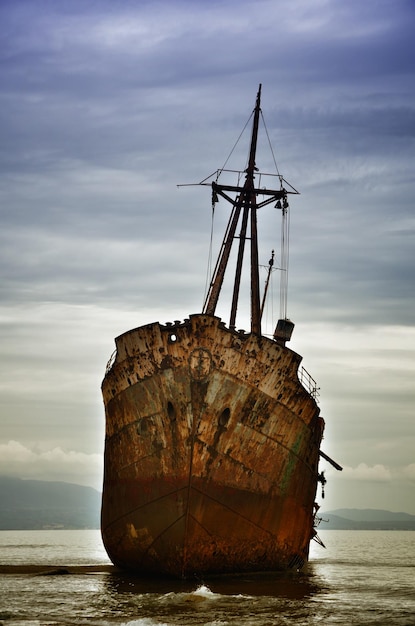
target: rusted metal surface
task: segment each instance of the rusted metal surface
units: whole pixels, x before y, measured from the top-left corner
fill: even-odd
[[[116,339],[116,357],[109,362],[102,388],[106,412],[106,433],[102,519],[102,536],[109,555],[116,564],[143,573],[164,574],[181,577],[232,572],[259,571],[301,566],[307,557],[313,531],[314,500],[317,486],[319,449],[324,426],[314,396],[303,387],[297,375],[301,357],[284,346],[291,336],[293,324],[286,318],[285,308],[273,342],[261,335],[257,209],[272,203],[286,215],[288,193],[299,193],[278,174],[280,190],[264,190],[255,160],[260,114],[260,85],[254,111],[248,166],[240,175],[241,186],[229,186],[212,180],[212,201],[220,196],[233,206],[202,314],[174,324],[150,324],[125,333]],[[234,331],[246,240],[250,240],[250,284],[251,330],[248,335]],[[229,329],[214,315],[233,244],[238,237],[239,244]],[[283,229],[281,258],[285,258],[287,231]],[[236,230],[242,212],[242,227],[237,238]]]
[[[103,382],[102,388],[106,412],[106,433],[102,525],[103,541],[113,563],[143,573],[155,573],[182,577],[217,573],[270,570],[298,566],[307,559],[309,542],[313,533],[314,502],[317,484],[319,450],[324,424],[315,401],[298,380],[297,371],[302,357],[264,337],[240,334],[224,327],[219,318],[208,315],[194,315],[183,322],[165,326],[155,323],[127,332],[116,339],[117,355]]]

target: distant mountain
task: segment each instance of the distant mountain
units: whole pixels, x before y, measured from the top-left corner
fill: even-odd
[[[101,493],[95,489],[70,483],[29,480],[0,476],[0,530],[21,530],[55,528],[77,529],[82,528],[100,528]],[[374,509],[338,509],[318,513],[322,520],[319,527],[323,530],[415,530],[415,516],[408,513]]]
[[[351,530],[415,530],[415,516],[402,512],[393,512],[385,510],[373,509],[336,509],[338,510],[319,512],[319,516],[322,520],[319,527],[320,529]]]
[[[101,494],[95,489],[69,483],[28,480],[2,476],[0,480],[0,530],[12,529],[19,530],[51,528],[100,528],[100,519]]]

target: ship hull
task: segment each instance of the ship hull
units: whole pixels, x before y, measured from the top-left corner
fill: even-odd
[[[106,432],[102,513],[102,537],[109,556],[116,565],[141,573],[181,577],[300,568],[307,559],[309,543],[313,535],[314,503],[317,485],[319,450],[324,424],[315,401],[298,380],[299,355],[269,339],[228,330],[216,316],[194,315],[189,320],[171,325],[150,324],[125,333],[116,339],[116,358],[108,369],[102,386],[106,415]]]

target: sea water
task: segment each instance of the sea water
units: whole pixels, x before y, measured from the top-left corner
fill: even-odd
[[[148,579],[114,571],[102,545],[99,531],[44,530],[40,531],[0,531],[0,624],[7,626],[42,626],[73,625],[103,626],[116,624],[126,626],[162,626],[183,625],[217,626],[234,625],[242,626],[317,625],[362,625],[415,626],[415,531],[319,531],[326,548],[312,542],[309,566],[303,573],[271,574],[262,577],[247,575],[221,579],[174,581]]]

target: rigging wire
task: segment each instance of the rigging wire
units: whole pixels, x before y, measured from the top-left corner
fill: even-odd
[[[284,202],[282,209],[281,236],[281,244],[280,257],[281,261],[280,272],[280,317],[287,320],[288,282],[289,258],[289,235],[290,219],[288,202]],[[210,240],[206,277],[204,300],[205,302],[212,278],[213,256],[214,223],[215,205],[215,199],[212,202],[212,210]],[[254,112],[252,112],[239,135],[223,165],[216,173],[216,182],[225,169],[227,164],[230,159],[253,116]],[[271,141],[262,111],[260,109],[260,115],[265,131],[275,170],[280,180],[281,186],[284,180],[279,171]],[[243,172],[238,172],[238,186],[240,183],[240,177]]]
[[[203,297],[203,301],[205,303],[212,275],[213,244],[214,224],[215,209],[214,211],[214,203],[212,200],[211,226],[208,258],[206,274],[204,295]]]
[[[207,294],[210,287],[212,277],[213,255],[213,248],[214,226],[215,201],[212,201],[212,209],[211,226],[209,250],[206,277],[204,297],[204,303],[206,300]],[[252,118],[255,112],[252,112],[239,135],[231,150],[222,167],[217,171],[216,176],[216,183],[220,176],[225,169],[227,164],[236,148],[240,140]],[[241,174],[238,172],[238,186],[240,183],[240,178]]]
[[[283,201],[281,227],[281,266],[280,289],[280,319],[287,319],[288,291],[288,276],[289,260],[290,256],[289,252],[290,242],[290,215],[288,203],[285,198]],[[277,163],[265,120],[261,110],[261,117],[274,163],[275,169],[282,185],[283,179],[278,169]]]
[[[226,166],[241,138],[245,131],[253,116],[254,112],[252,112],[247,121],[236,141],[224,163],[222,167],[218,170],[217,179],[217,181],[219,177],[222,172],[226,167]]]
[[[289,206],[285,199],[282,208],[281,237],[281,266],[280,289],[280,315],[281,319],[287,319],[288,287],[289,253],[289,239],[290,219]],[[283,179],[279,171],[274,152],[264,117],[261,110],[261,117],[265,130],[270,150],[276,171],[282,185]]]
[[[265,330],[262,334],[271,336],[274,330],[273,326],[275,325],[274,320],[275,320],[274,307],[275,298],[274,283],[274,273],[281,269],[277,266],[273,266],[269,278],[268,294],[265,300],[264,304],[265,306],[264,311],[265,315],[264,326]],[[268,276],[269,266],[260,265],[262,270],[266,270],[266,273]],[[267,332],[267,328],[269,331],[269,326],[272,326],[271,332]],[[267,276],[264,278],[267,279]]]
[[[281,180],[281,177],[277,164],[276,160],[271,141],[269,135],[268,131],[262,111],[260,111],[261,117],[265,130],[269,146],[272,156],[274,164],[277,174],[280,178]]]
[[[290,216],[288,204],[282,207],[281,239],[281,267],[280,290],[280,315],[281,319],[287,319],[288,281],[289,257],[289,236]]]

